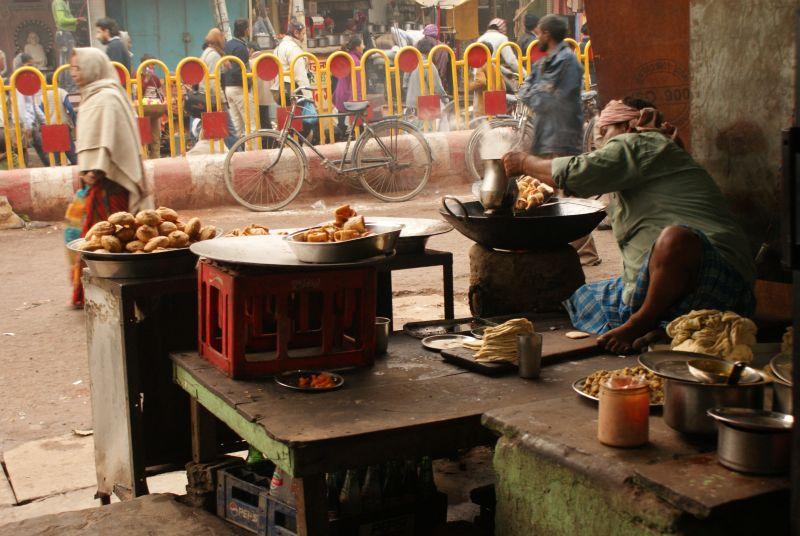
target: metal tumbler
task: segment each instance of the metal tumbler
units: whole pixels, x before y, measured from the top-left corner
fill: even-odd
[[[390,319],[383,317],[376,317],[375,330],[375,352],[376,356],[380,356],[386,354],[388,347],[388,343],[390,331]]]
[[[540,377],[542,352],[542,335],[535,333],[531,334],[519,334],[517,337],[518,363],[518,370],[520,378],[533,379]]]

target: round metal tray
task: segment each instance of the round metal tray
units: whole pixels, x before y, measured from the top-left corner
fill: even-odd
[[[689,369],[687,362],[693,359],[704,359],[720,361],[725,361],[716,357],[698,353],[666,350],[649,352],[639,355],[638,363],[648,370],[661,377],[674,380],[693,383],[704,383],[694,376]],[[742,374],[739,385],[753,384],[765,381],[763,376],[753,368],[747,366]],[[725,384],[703,384],[711,387]]]
[[[579,395],[584,398],[595,402],[599,402],[598,398],[582,391],[582,388],[588,376],[586,377],[582,377],[574,381],[572,385],[573,390]],[[650,406],[652,408],[659,408],[663,407],[663,403],[652,403],[651,401]]]
[[[221,237],[214,240],[195,243],[191,247],[192,252],[201,257],[222,263],[279,268],[294,268],[301,267],[306,270],[325,270],[335,267],[345,267],[366,266],[380,264],[392,258],[393,254],[385,255],[381,254],[371,258],[350,262],[320,264],[301,262],[292,252],[285,236],[271,235],[260,236]]]
[[[453,226],[443,221],[431,219],[417,218],[373,217],[365,217],[366,224],[373,224],[385,226],[402,226],[401,232],[396,244],[396,250],[398,254],[413,253],[421,253],[425,251],[427,242],[430,237],[442,234],[447,233],[453,230]]]
[[[341,388],[344,384],[344,378],[340,375],[332,372],[316,370],[296,370],[282,373],[274,377],[275,383],[282,387],[293,390],[310,393],[316,393],[336,390]],[[321,388],[305,387],[299,386],[298,382],[301,377],[307,377],[314,374],[326,374],[332,377],[334,385],[330,387]]]
[[[479,340],[473,337],[457,334],[447,334],[443,335],[435,335],[424,338],[421,342],[424,348],[431,351],[438,352],[447,349],[461,348],[463,342],[479,342]]]

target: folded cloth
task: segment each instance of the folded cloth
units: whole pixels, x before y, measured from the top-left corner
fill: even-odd
[[[670,321],[693,310],[712,309],[735,312],[748,318],[755,310],[755,297],[752,288],[732,265],[724,260],[702,231],[690,228],[701,240],[703,261],[699,270],[695,290],[666,312],[658,324],[664,328]],[[569,314],[573,325],[577,329],[595,334],[602,334],[623,325],[643,304],[649,284],[649,259],[652,249],[641,265],[629,303],[625,303],[622,298],[624,286],[620,277],[588,283],[577,289],[573,295],[563,303]]]

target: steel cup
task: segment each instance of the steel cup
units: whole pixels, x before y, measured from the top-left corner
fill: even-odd
[[[376,345],[375,348],[376,356],[380,356],[386,354],[388,347],[390,328],[390,319],[383,317],[376,317],[375,328],[375,341]]]
[[[517,336],[518,364],[518,370],[520,378],[531,379],[535,379],[540,376],[542,353],[542,335],[535,333],[533,334],[520,334]]]

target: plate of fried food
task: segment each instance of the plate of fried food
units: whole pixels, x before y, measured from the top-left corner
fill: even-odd
[[[189,251],[192,244],[213,239],[221,234],[221,230],[212,225],[204,225],[196,216],[183,221],[176,211],[166,206],[151,210],[143,210],[134,215],[127,212],[112,213],[106,220],[98,222],[89,229],[83,238],[72,241],[66,245],[72,251],[79,253],[93,275],[106,278],[131,278],[173,275],[193,271],[197,257]]]
[[[574,382],[572,386],[576,393],[589,400],[598,401],[600,386],[602,382],[612,377],[625,375],[635,377],[641,377],[648,385],[650,392],[650,407],[662,407],[664,399],[663,384],[663,379],[640,365],[637,366],[614,370],[600,370],[596,371],[587,377],[580,378]]]
[[[298,391],[309,392],[319,392],[335,390],[341,388],[344,384],[344,378],[340,375],[332,372],[313,370],[296,370],[294,371],[285,372],[274,377],[274,381],[282,387]]]
[[[515,213],[525,213],[544,205],[553,198],[555,192],[552,187],[530,176],[524,175],[517,180],[518,194],[514,209]]]
[[[396,243],[402,229],[401,225],[366,224],[363,217],[347,204],[336,209],[333,220],[311,228],[298,231],[287,236],[286,240],[298,260],[310,263],[344,263],[390,255],[394,252]]]

